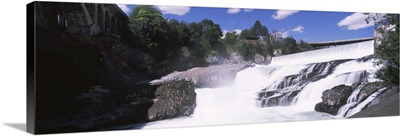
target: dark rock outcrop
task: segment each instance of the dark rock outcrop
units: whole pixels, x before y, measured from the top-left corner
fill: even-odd
[[[156,97],[155,102],[152,107],[148,111],[148,120],[156,120],[167,119],[176,117],[181,116],[187,116],[192,114],[196,105],[196,94],[194,91],[194,85],[188,81],[181,80],[179,81],[170,81],[159,87],[157,89],[155,93]]]
[[[399,94],[399,86],[393,85],[389,85],[385,91],[379,95],[367,105],[367,108],[375,105],[389,98],[390,97],[395,96]]]
[[[328,114],[336,115],[341,106],[345,105],[349,96],[351,95],[352,91],[352,87],[350,86],[343,85],[340,85],[336,86],[331,89],[324,91],[322,95],[322,102],[316,104],[315,109],[316,111],[330,113]]]
[[[350,118],[355,118],[374,117],[393,116],[398,116],[400,115],[399,110],[399,93],[395,93],[397,94],[387,95],[386,95],[384,99],[379,100],[379,103],[373,104],[375,105],[370,106],[363,110],[349,117]],[[394,87],[397,88],[398,90],[398,87]]]
[[[369,96],[373,93],[380,89],[384,87],[384,83],[380,82],[374,82],[370,83],[367,83],[360,91],[360,92],[357,97],[357,102],[360,103],[363,101]]]

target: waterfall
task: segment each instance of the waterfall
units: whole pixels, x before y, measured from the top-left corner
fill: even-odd
[[[321,101],[321,97],[324,90],[330,89],[338,85],[344,84],[350,86],[353,84],[361,81],[361,76],[365,72],[372,74],[377,70],[374,66],[373,60],[372,60],[365,62],[357,62],[356,60],[352,60],[342,64],[336,67],[334,71],[326,77],[317,81],[309,83],[300,93],[296,98],[296,102],[297,106],[300,106],[307,109],[314,108],[315,104]],[[369,79],[364,79],[367,80]]]
[[[347,104],[343,106],[339,109],[339,110],[337,114],[337,116],[346,117],[347,114],[349,110],[350,109],[357,105],[358,104],[357,100],[357,96],[358,96],[361,90],[365,85],[366,84],[361,84],[363,85],[360,85],[354,90],[349,98],[348,97]]]
[[[323,62],[341,59],[354,59],[373,54],[374,52],[374,48],[372,45],[374,44],[374,40],[369,40],[371,41],[367,41],[349,44],[337,46],[335,47],[327,48],[311,51],[293,54],[283,56],[275,57],[272,60],[271,64],[274,65],[302,64],[311,63]]]
[[[368,95],[367,99],[360,103],[354,108],[349,110],[348,112],[348,116],[347,114],[346,117],[351,116],[357,113],[363,109],[368,104],[373,100],[387,88],[382,88],[380,89],[369,96]]]
[[[152,122],[144,126],[144,128],[155,128],[178,127],[233,124],[248,123],[273,122],[332,119],[340,117],[314,111],[314,105],[321,101],[322,92],[335,86],[343,84],[349,85],[366,80],[371,80],[375,77],[371,76],[378,69],[374,66],[373,59],[359,61],[358,58],[373,54],[373,41],[362,42],[317,50],[289,55],[277,57],[273,59],[270,65],[256,65],[240,71],[236,74],[235,82],[232,86],[216,88],[199,88],[195,90],[197,95],[196,102],[197,106],[194,112],[191,116]],[[367,104],[361,104],[349,111],[349,115],[357,112]],[[367,98],[368,100],[373,99],[373,96]]]
[[[358,103],[356,102],[358,93],[356,94],[353,92],[352,96],[348,99],[347,104],[341,107],[338,112],[338,116],[350,117],[351,116],[357,113],[363,109],[373,100],[387,88],[382,88],[380,89],[369,96],[363,101],[360,103]],[[354,93],[354,97],[353,95]]]

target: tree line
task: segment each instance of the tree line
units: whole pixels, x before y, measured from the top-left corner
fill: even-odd
[[[151,55],[159,62],[167,60],[187,60],[182,63],[193,63],[187,67],[206,66],[205,58],[211,55],[226,57],[235,52],[239,54],[246,60],[252,60],[256,54],[264,56],[273,56],[280,51],[282,55],[311,50],[313,49],[308,43],[302,40],[297,41],[292,37],[283,37],[281,33],[270,33],[268,27],[262,25],[260,21],[256,20],[253,26],[244,30],[239,34],[235,32],[227,32],[224,36],[219,25],[208,19],[204,19],[199,22],[188,22],[171,19],[165,19],[160,11],[155,6],[149,5],[138,5],[133,10],[129,16],[129,22],[128,24],[130,31],[129,37],[127,39],[132,47],[139,48],[143,51]],[[381,43],[376,50],[377,64],[383,66],[377,73],[377,77],[389,83],[399,84],[399,14],[385,14],[380,19],[374,18],[379,15],[371,15],[365,20],[368,22],[375,21],[378,30],[382,35],[380,38]],[[391,30],[386,29],[390,26]],[[263,38],[260,41],[259,37]]]
[[[205,58],[211,55],[226,57],[235,52],[239,53],[244,58],[247,60],[253,60],[256,53],[263,56],[274,56],[274,50],[280,50],[283,54],[287,54],[310,50],[313,48],[306,42],[302,41],[297,42],[293,37],[281,37],[283,36],[275,33],[270,35],[268,28],[262,24],[259,20],[255,21],[254,25],[247,29],[243,30],[241,34],[237,34],[236,32],[229,32],[223,35],[220,25],[215,23],[211,20],[205,19],[199,22],[190,22],[180,21],[173,19],[165,19],[162,14],[155,6],[149,5],[137,5],[130,14],[128,26],[132,33],[132,38],[128,38],[132,41],[135,41],[133,46],[138,47],[145,52],[151,55],[158,61],[168,60],[180,57],[191,61],[195,61],[199,64],[204,64]],[[262,40],[257,39],[261,36]]]

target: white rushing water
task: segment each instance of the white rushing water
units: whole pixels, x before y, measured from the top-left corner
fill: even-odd
[[[293,75],[305,75],[311,72],[316,65],[310,63],[344,59],[351,59],[360,58],[367,55],[373,54],[373,41],[367,41],[353,44],[307,52],[274,58],[271,65],[259,65],[245,69],[237,73],[234,85],[228,87],[214,88],[206,88],[196,89],[196,101],[197,105],[193,114],[190,116],[166,120],[151,122],[145,125],[144,128],[160,128],[179,127],[234,124],[253,123],[278,122],[316,120],[342,118],[314,111],[314,105],[321,101],[322,92],[335,86],[342,84],[350,85],[360,81],[360,76],[364,73],[374,73],[376,69],[373,64],[372,60],[361,62],[353,60],[342,63],[334,67],[330,63],[320,70],[320,73],[327,74],[323,79],[301,85],[295,84],[284,89],[289,91],[301,88],[300,92],[294,99],[293,103],[288,106],[281,106],[261,108],[257,99],[257,94],[263,89],[267,88],[273,90],[278,88],[278,83],[287,77]],[[301,81],[301,76],[295,78],[292,83],[293,84]],[[329,67],[333,67],[333,71],[329,72]],[[274,94],[279,96],[280,94]]]
[[[368,104],[373,100],[387,88],[385,87],[380,89],[369,96],[363,101],[360,103],[358,103],[356,102],[358,93],[360,92],[358,91],[362,89],[360,89],[355,91],[350,97],[347,102],[347,104],[341,107],[338,112],[338,116],[342,116],[347,117],[351,116],[357,113],[367,106],[367,104]]]
[[[288,55],[278,57],[274,57],[271,64],[274,65],[278,65],[299,64],[314,63],[319,62],[323,62],[341,59],[354,59],[373,54],[374,50],[373,46],[372,46],[374,43],[374,39],[369,41],[360,42],[346,45],[334,46],[336,47],[327,48],[316,50],[305,52]]]

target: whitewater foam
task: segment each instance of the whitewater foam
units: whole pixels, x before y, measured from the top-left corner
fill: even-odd
[[[354,60],[345,62],[335,66],[326,63],[319,73],[329,74],[324,78],[307,84],[302,86],[303,88],[295,99],[292,106],[279,106],[275,107],[261,108],[257,102],[257,94],[263,89],[268,88],[272,90],[278,87],[277,83],[289,76],[302,74],[302,72],[309,73],[317,66],[314,63],[346,59],[354,59],[373,54],[373,41],[366,41],[352,44],[301,53],[279,57],[275,57],[270,65],[258,65],[242,70],[237,73],[234,85],[228,87],[212,88],[199,88],[195,90],[197,96],[196,100],[197,106],[193,114],[190,116],[166,120],[151,122],[145,125],[144,128],[159,128],[178,127],[233,124],[294,121],[333,119],[340,117],[314,111],[315,104],[321,101],[322,92],[335,86],[342,84],[350,85],[360,81],[360,76],[364,73],[373,73],[378,69],[374,67],[373,60],[359,62]],[[284,84],[291,87],[285,88],[289,91],[292,89],[299,89],[294,85]],[[329,73],[329,67],[334,67],[333,71]],[[295,82],[300,82],[302,79],[297,77]]]

